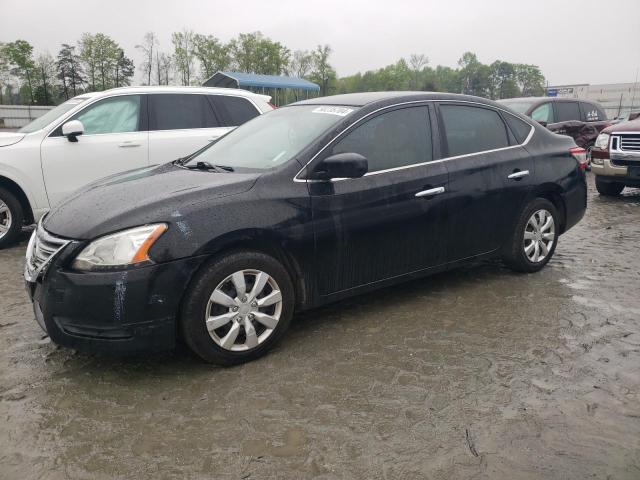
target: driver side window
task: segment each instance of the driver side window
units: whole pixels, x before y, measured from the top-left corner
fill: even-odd
[[[109,98],[99,101],[87,107],[72,118],[72,120],[78,120],[83,123],[85,131],[84,135],[118,133],[135,132],[139,130],[140,116],[140,106],[141,100],[139,95],[128,95]]]
[[[429,112],[427,106],[403,108],[381,114],[356,127],[338,142],[332,149],[332,154],[343,153],[358,153],[367,158],[370,172],[384,170],[427,162],[433,160]]]
[[[539,106],[531,112],[531,118],[536,121],[543,121],[547,123],[552,123],[556,120],[554,120],[553,106],[551,102],[547,102]]]

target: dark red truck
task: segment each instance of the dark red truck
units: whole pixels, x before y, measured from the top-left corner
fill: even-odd
[[[614,123],[613,121],[607,119],[606,113],[598,103],[586,100],[550,97],[524,97],[500,100],[499,102],[517,112],[528,116],[542,124],[555,133],[571,136],[575,141],[577,145],[588,150],[593,146],[600,131]]]

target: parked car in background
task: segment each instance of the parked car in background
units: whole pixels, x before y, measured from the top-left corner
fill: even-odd
[[[109,175],[153,164],[165,163],[194,152],[241,124],[273,108],[269,103],[270,97],[236,89],[184,87],[129,87],[79,95],[60,105],[14,133],[0,133],[0,248],[9,244],[15,239],[23,225],[37,222],[41,216],[65,197],[86,184]]]
[[[558,135],[492,101],[470,96],[432,93],[374,92],[310,99],[267,113],[249,122],[185,160],[115,176],[88,187],[49,212],[32,235],[27,251],[25,277],[37,320],[56,344],[91,351],[124,352],[173,348],[178,331],[194,352],[207,361],[228,365],[253,359],[265,353],[285,333],[294,312],[450,268],[472,259],[499,257],[517,272],[535,272],[543,268],[554,254],[559,236],[581,220],[586,208],[585,151],[570,138]]]
[[[603,108],[598,103],[584,100],[550,97],[524,97],[500,100],[500,103],[514,110],[535,120],[555,133],[571,136],[575,141],[577,145],[589,151],[601,130],[611,125],[612,121],[608,120]]]
[[[607,196],[618,196],[625,187],[640,187],[640,118],[635,120],[618,123],[603,130],[598,137],[592,150],[591,163],[592,171],[595,175],[596,188],[600,194]]]

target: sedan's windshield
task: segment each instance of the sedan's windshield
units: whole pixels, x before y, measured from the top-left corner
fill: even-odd
[[[535,101],[517,100],[499,100],[499,102],[517,112],[517,113],[524,114],[532,106]]]
[[[281,108],[259,116],[239,127],[220,139],[210,147],[190,158],[186,165],[202,162],[236,168],[269,169],[287,162],[330,127],[355,110],[354,107],[303,105]]]
[[[76,97],[61,104],[36,119],[20,129],[18,132],[23,133],[31,133],[43,128],[79,104],[88,99],[88,97]]]

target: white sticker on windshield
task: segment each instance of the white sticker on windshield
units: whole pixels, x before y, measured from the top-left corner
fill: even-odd
[[[322,106],[317,108],[313,110],[312,109],[312,113],[321,113],[341,116],[345,116],[354,111],[353,109],[342,107]]]

